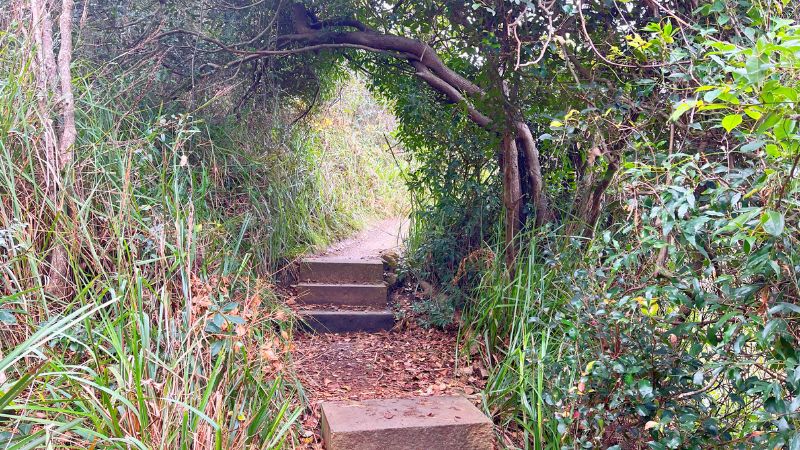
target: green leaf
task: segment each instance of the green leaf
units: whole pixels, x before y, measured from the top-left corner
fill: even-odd
[[[696,100],[685,100],[680,103],[676,105],[673,113],[670,117],[670,120],[677,121],[683,114],[691,109],[696,106],[697,102]]]
[[[0,392],[0,412],[2,412],[16,397],[19,393],[31,383],[44,365],[45,365],[46,361],[42,361],[30,368],[21,376],[19,380],[4,393]]]
[[[761,215],[761,224],[765,232],[771,235],[775,236],[779,236],[783,232],[785,224],[784,215],[776,211],[769,210],[765,212]]]
[[[702,368],[701,370],[696,371],[694,375],[693,376],[693,381],[692,381],[694,385],[702,385],[704,381],[704,376],[705,374]]]
[[[795,433],[795,434],[792,438],[789,444],[789,450],[800,450],[800,433]]]
[[[703,98],[703,100],[707,103],[712,103],[724,92],[722,88],[719,88],[706,92]]]
[[[773,144],[768,144],[765,149],[766,153],[771,157],[776,158],[781,156],[781,153],[777,145]]]
[[[730,132],[741,124],[743,120],[742,116],[738,114],[733,114],[725,116],[722,120],[722,125],[724,129],[728,132]]]
[[[9,311],[4,309],[0,309],[0,322],[1,322],[7,325],[15,325],[17,324],[17,320],[14,314]]]
[[[748,153],[757,150],[762,147],[765,143],[765,142],[761,140],[756,140],[758,141],[751,142],[742,146],[740,151]]]
[[[651,385],[650,381],[646,380],[640,380],[638,384],[638,390],[640,394],[644,397],[648,397],[652,395],[653,391],[652,385]]]
[[[764,115],[754,107],[748,107],[744,109],[745,114],[749,116],[751,118],[755,120],[758,120]]]

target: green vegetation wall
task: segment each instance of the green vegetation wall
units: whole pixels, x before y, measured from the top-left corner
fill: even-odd
[[[37,95],[36,46],[31,37],[27,5],[1,5],[0,12],[0,142],[0,396],[0,446],[7,448],[278,448],[295,446],[301,438],[293,428],[304,407],[302,393],[285,371],[295,320],[276,293],[273,274],[295,256],[345,236],[372,217],[401,213],[407,205],[400,167],[387,149],[396,123],[390,114],[370,96],[360,79],[343,77],[314,100],[288,96],[270,96],[280,107],[248,110],[242,119],[228,113],[241,97],[218,92],[202,102],[157,103],[146,86],[153,81],[146,67],[136,70],[97,59],[77,58],[72,63],[77,135],[72,162],[64,168],[59,196],[52,196],[44,122],[59,120],[60,99]],[[46,290],[53,246],[60,242],[67,251],[68,296],[55,296]],[[98,51],[77,45],[80,54]]]

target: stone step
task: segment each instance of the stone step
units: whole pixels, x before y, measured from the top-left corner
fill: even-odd
[[[379,283],[383,280],[384,268],[383,261],[379,259],[361,259],[342,257],[325,257],[323,258],[305,258],[300,261],[298,276],[299,282],[338,283]]]
[[[296,285],[298,297],[297,304],[313,304],[317,305],[324,304],[359,306],[366,306],[382,308],[386,307],[388,299],[388,291],[385,284],[333,284],[311,283],[300,283]]]
[[[364,311],[330,310],[303,310],[299,311],[299,315],[304,321],[303,328],[319,333],[377,332],[391,329],[394,325],[394,317],[392,312],[387,309],[382,310]]]
[[[454,396],[437,397],[421,397],[410,399],[367,400],[358,402],[323,402],[321,406],[323,439],[327,450],[489,450],[493,448],[493,423],[466,398]]]

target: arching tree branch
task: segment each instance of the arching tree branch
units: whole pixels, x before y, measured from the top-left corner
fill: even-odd
[[[275,47],[256,50],[247,50],[228,45],[216,39],[189,30],[174,30],[158,35],[159,39],[176,34],[189,34],[240,57],[220,67],[227,69],[255,59],[329,49],[357,49],[385,54],[406,61],[414,70],[414,74],[435,91],[441,94],[451,103],[464,104],[469,118],[477,125],[502,137],[504,158],[504,199],[509,212],[507,242],[511,246],[520,227],[519,223],[521,194],[519,170],[517,155],[521,151],[525,156],[528,187],[536,212],[536,223],[541,224],[550,221],[553,217],[544,195],[544,184],[538,150],[530,129],[517,108],[505,108],[506,116],[502,118],[493,118],[486,112],[481,111],[477,105],[486,103],[486,92],[478,85],[449,68],[430,45],[425,42],[407,37],[377,32],[355,19],[344,19],[320,20],[300,3],[292,5],[291,13],[293,33],[278,36],[275,41]]]

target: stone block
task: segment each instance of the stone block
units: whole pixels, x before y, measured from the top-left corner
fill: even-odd
[[[387,309],[386,310],[366,311],[328,310],[303,310],[298,312],[305,322],[303,327],[319,333],[375,332],[389,330],[394,326],[394,318],[393,313]]]
[[[326,257],[320,258],[305,258],[300,263],[298,274],[299,282],[336,283],[379,283],[383,280],[384,264],[380,259],[366,259]]]
[[[320,305],[338,305],[361,306],[384,308],[387,304],[388,300],[388,291],[385,284],[333,284],[311,283],[299,283],[296,287],[298,298],[297,300],[298,304]]]
[[[323,402],[321,406],[323,437],[327,450],[493,450],[493,423],[466,398],[455,396],[405,398],[403,399],[368,400],[357,402]]]

